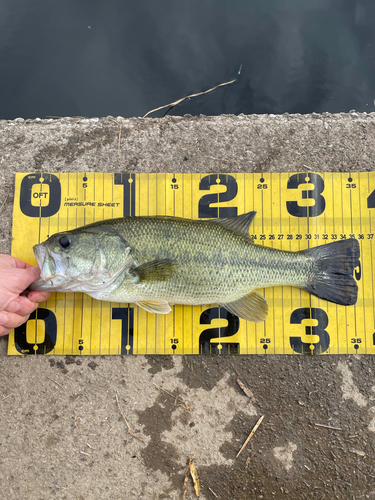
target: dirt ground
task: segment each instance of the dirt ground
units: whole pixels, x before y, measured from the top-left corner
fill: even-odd
[[[0,492],[3,500],[46,499],[101,500],[120,499],[183,499],[185,474],[190,458],[194,460],[200,479],[202,499],[242,500],[247,499],[375,499],[375,401],[374,358],[368,355],[344,356],[75,356],[6,357],[7,338],[0,341]],[[10,253],[14,173],[39,171],[58,172],[225,172],[302,171],[306,168],[323,171],[372,171],[375,148],[375,114],[350,113],[334,115],[231,116],[211,117],[167,117],[163,119],[102,119],[18,120],[0,122],[0,253]],[[244,451],[235,457],[253,428],[263,415],[263,419]],[[239,386],[237,378],[255,395],[252,403]],[[186,499],[196,498],[192,481],[188,478]]]

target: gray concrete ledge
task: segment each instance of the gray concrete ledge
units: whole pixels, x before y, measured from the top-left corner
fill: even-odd
[[[142,356],[136,357],[6,357],[6,339],[0,343],[0,489],[2,499],[132,499],[182,499],[183,475],[190,456],[194,458],[202,483],[201,499],[226,499],[323,499],[375,498],[374,449],[375,444],[374,359],[370,356],[336,356],[308,357],[289,356],[187,357]],[[109,172],[150,172],[369,171],[374,169],[375,147],[375,114],[353,113],[341,114],[168,117],[161,119],[73,118],[0,121],[0,253],[10,253],[14,172],[67,172],[86,171]],[[238,459],[234,458],[260,415],[266,416],[246,450]],[[250,403],[237,385],[237,377],[253,392],[258,403]],[[192,410],[175,405],[175,399],[157,389],[154,383],[183,399]],[[116,402],[117,393],[122,410],[138,440],[129,434]],[[188,498],[195,498],[190,483]],[[316,423],[335,428],[318,427]]]

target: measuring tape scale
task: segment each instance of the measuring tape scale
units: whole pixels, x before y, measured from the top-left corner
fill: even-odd
[[[257,244],[294,251],[346,238],[357,238],[360,244],[361,256],[353,272],[358,284],[358,300],[355,306],[345,307],[328,302],[293,287],[277,287],[260,290],[269,304],[269,315],[264,323],[256,324],[240,319],[214,304],[202,306],[175,305],[168,315],[151,314],[133,305],[97,301],[82,293],[55,293],[31,315],[27,323],[14,330],[9,338],[8,353],[12,355],[27,354],[196,354],[200,353],[233,354],[320,354],[375,353],[375,308],[373,251],[374,231],[371,218],[375,216],[375,173],[292,173],[180,174],[176,173],[140,174],[83,173],[16,173],[13,225],[12,255],[36,265],[32,247],[56,233],[108,218],[148,215],[168,215],[186,218],[207,218],[230,217],[254,210],[257,214],[250,228],[250,237]]]

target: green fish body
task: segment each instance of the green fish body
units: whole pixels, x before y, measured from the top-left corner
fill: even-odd
[[[32,285],[32,289],[68,292],[69,291],[85,292],[96,299],[126,303],[135,303],[153,313],[169,313],[171,304],[186,304],[193,305],[217,303],[236,315],[251,321],[260,322],[266,318],[268,309],[266,301],[255,289],[279,285],[289,285],[304,289],[322,298],[344,305],[354,304],[357,299],[357,285],[353,277],[353,268],[358,265],[359,245],[356,239],[345,240],[298,252],[288,252],[254,244],[249,237],[249,228],[256,212],[250,212],[237,217],[212,220],[194,220],[170,217],[133,217],[114,219],[95,223],[76,229],[53,235],[43,243],[33,248],[41,270],[41,279]]]

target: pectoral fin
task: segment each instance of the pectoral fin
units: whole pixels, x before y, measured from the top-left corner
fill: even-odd
[[[140,301],[136,302],[136,304],[147,311],[151,313],[166,314],[170,312],[171,311],[171,307],[169,305],[167,301],[154,299],[156,300]]]
[[[255,290],[249,294],[241,298],[234,302],[222,304],[219,304],[233,314],[238,316],[244,319],[255,323],[259,323],[265,320],[268,314],[268,305],[264,297],[257,292]]]
[[[162,260],[156,260],[148,262],[130,270],[130,272],[136,279],[137,283],[156,281],[163,281],[172,276],[176,268],[177,264],[169,259],[164,259]]]

